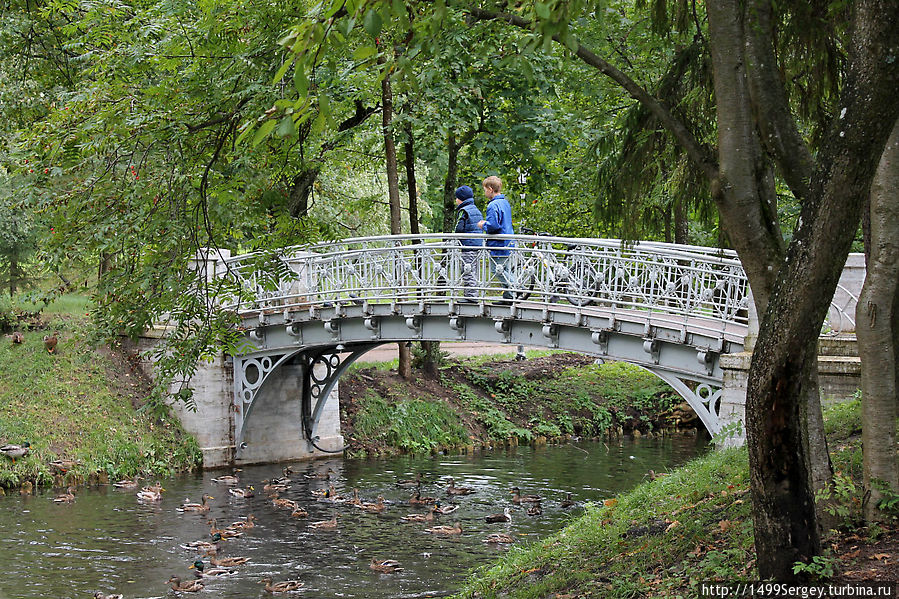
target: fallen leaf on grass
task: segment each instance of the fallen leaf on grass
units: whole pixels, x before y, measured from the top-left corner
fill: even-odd
[[[666,533],[673,529],[674,528],[680,525],[680,521],[675,520],[669,524],[665,530]]]
[[[887,560],[891,557],[890,554],[880,553],[871,556],[869,556],[870,561],[871,560]]]
[[[725,532],[730,529],[734,527],[734,523],[729,520],[726,519],[719,521],[718,526],[721,532]]]

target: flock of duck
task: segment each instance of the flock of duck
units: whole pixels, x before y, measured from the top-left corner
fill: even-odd
[[[236,569],[251,560],[246,556],[220,556],[223,543],[241,537],[256,526],[257,516],[251,514],[220,528],[216,519],[207,519],[210,538],[183,544],[179,548],[196,553],[196,557],[190,567],[196,578],[185,580],[174,574],[166,582],[175,592],[190,593],[201,591],[204,587],[203,579],[232,576],[237,573]],[[449,524],[438,524],[437,519],[459,510],[459,498],[476,493],[475,489],[456,485],[451,477],[441,497],[425,496],[422,489],[423,479],[420,473],[413,479],[395,481],[396,486],[413,490],[406,504],[427,510],[408,514],[400,518],[401,522],[426,524],[426,533],[448,536],[463,534],[462,524],[457,520]],[[339,514],[336,508],[342,506],[373,514],[380,514],[389,508],[381,494],[372,502],[361,499],[357,488],[353,488],[351,496],[342,496],[331,480],[335,472],[329,467],[326,472],[301,475],[306,479],[322,480],[325,487],[309,491],[316,501],[333,504],[335,508],[331,518],[308,523],[306,528],[323,531],[339,530]],[[278,511],[283,510],[291,518],[307,518],[310,514],[297,500],[280,497],[290,488],[293,471],[284,467],[281,476],[260,482],[261,489]],[[487,523],[511,523],[513,507],[523,508],[529,516],[539,516],[542,512],[543,497],[535,494],[523,494],[518,486],[511,488],[511,506],[506,506],[503,511],[482,516]],[[121,490],[135,490],[138,501],[145,503],[161,502],[165,490],[161,483],[141,487],[138,478],[119,481],[112,485]],[[241,482],[237,475],[223,475],[210,480],[232,496],[243,499],[256,496],[256,486],[240,486]],[[274,580],[267,576],[259,581],[269,593],[288,593],[302,590],[303,582],[298,580]],[[176,508],[177,512],[207,514],[211,508],[212,495],[204,493],[199,502],[185,502]],[[399,561],[392,559],[372,559],[368,568],[383,575],[404,570]],[[483,539],[484,544],[511,545],[517,538],[503,532],[494,532]],[[66,492],[53,498],[56,503],[71,503],[75,501],[75,488],[69,487]],[[94,599],[120,599],[122,595],[97,592]],[[577,505],[568,492],[567,499],[558,504],[562,509]]]

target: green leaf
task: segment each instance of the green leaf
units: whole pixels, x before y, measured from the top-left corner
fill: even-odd
[[[285,61],[278,70],[275,75],[272,83],[276,84],[281,81],[287,71],[294,62],[294,58],[291,57]]]
[[[235,142],[236,145],[240,145],[243,141],[255,127],[255,126],[251,121],[243,127],[243,131],[239,134]]]
[[[254,147],[257,146],[270,134],[277,124],[275,120],[268,120],[261,126],[254,137],[252,144]]]
[[[359,46],[353,53],[353,58],[356,60],[361,61],[366,59],[377,53],[377,49],[372,46]]]
[[[282,119],[278,125],[276,133],[279,137],[287,137],[293,135],[295,132],[292,116],[287,116]]]
[[[565,45],[572,53],[576,53],[580,45],[576,39],[568,29],[562,34],[562,40]]]
[[[549,5],[545,3],[541,2],[537,2],[534,7],[536,13],[539,18],[544,19],[549,19],[551,11]]]
[[[305,65],[302,63],[298,63],[295,69],[294,76],[294,86],[300,97],[304,97],[307,93],[309,85],[309,81],[305,71]]]
[[[370,9],[366,14],[363,20],[363,28],[373,37],[377,36],[381,31],[383,23],[381,16],[374,10]]]

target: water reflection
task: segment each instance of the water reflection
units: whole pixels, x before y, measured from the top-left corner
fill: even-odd
[[[514,449],[463,455],[414,457],[407,456],[383,460],[328,460],[297,464],[288,489],[280,497],[295,500],[310,513],[307,519],[290,518],[290,511],[276,508],[262,491],[263,481],[281,475],[282,465],[249,467],[238,473],[242,486],[253,484],[257,495],[248,499],[230,495],[227,487],[210,481],[220,472],[164,481],[166,491],[160,503],[138,503],[134,492],[108,488],[80,489],[75,504],[53,504],[53,493],[0,498],[0,549],[4,558],[4,576],[0,578],[0,598],[91,597],[96,590],[143,598],[172,596],[165,582],[173,574],[188,580],[194,576],[188,567],[198,555],[179,548],[182,543],[209,538],[208,518],[216,518],[219,528],[253,513],[259,520],[240,538],[223,542],[220,556],[249,556],[250,562],[236,568],[236,576],[204,580],[206,596],[237,598],[269,596],[259,581],[266,575],[276,580],[302,579],[305,597],[431,597],[452,594],[472,567],[488,562],[506,549],[481,542],[491,532],[506,532],[525,544],[559,529],[580,507],[565,510],[559,505],[570,491],[578,502],[601,500],[631,487],[646,477],[648,470],[661,471],[682,463],[703,450],[702,443],[688,437]],[[422,473],[423,493],[460,506],[455,513],[440,517],[439,524],[461,523],[465,532],[459,536],[439,536],[425,533],[426,524],[400,522],[400,517],[427,509],[407,503],[414,489],[396,487],[395,482]],[[350,496],[355,486],[366,502],[383,495],[389,507],[380,514],[368,514],[351,506],[318,502],[311,491],[328,488],[329,480],[307,480],[303,474],[323,473],[330,467],[336,472],[331,481],[342,495]],[[541,516],[528,516],[525,508],[511,504],[511,487],[543,496]],[[175,508],[187,500],[198,501],[204,492],[213,496],[209,513],[178,513]],[[381,575],[368,569],[372,558],[400,560],[404,571]],[[473,495],[450,498],[443,493],[451,476],[457,485],[475,488]],[[511,506],[512,523],[487,524],[484,516],[502,511]],[[308,523],[330,518],[339,513],[338,530],[313,530]]]

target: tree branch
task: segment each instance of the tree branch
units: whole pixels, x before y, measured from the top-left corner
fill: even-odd
[[[810,192],[810,184],[814,168],[812,155],[800,133],[789,104],[783,82],[780,78],[774,51],[771,0],[751,0],[745,7],[745,27],[747,42],[745,48],[750,96],[758,125],[762,144],[775,160],[785,181],[797,199],[802,202],[808,199]]]
[[[614,81],[632,97],[646,107],[677,140],[687,154],[712,183],[718,179],[718,167],[710,148],[700,143],[682,122],[673,115],[667,106],[654,97],[627,75],[579,43],[574,54],[583,61]],[[498,20],[522,29],[530,29],[531,22],[513,14],[487,11],[474,7],[468,9],[472,17],[481,20]],[[561,38],[556,34],[552,40],[562,44]]]

